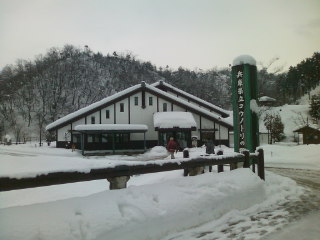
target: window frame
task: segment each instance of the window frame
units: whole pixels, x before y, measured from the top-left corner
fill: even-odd
[[[167,112],[168,110],[168,105],[167,107],[168,104],[167,103],[163,103],[163,112]]]
[[[91,116],[91,124],[95,124],[95,116]]]
[[[139,100],[138,96],[135,96],[134,99],[134,105],[137,106],[139,105]]]

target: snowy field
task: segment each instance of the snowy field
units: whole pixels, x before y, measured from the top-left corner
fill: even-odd
[[[193,177],[182,177],[183,170],[134,176],[129,180],[127,189],[109,191],[109,183],[105,180],[76,183],[4,192],[0,193],[0,239],[123,239],[232,239],[226,230],[232,226],[239,239],[259,239],[283,227],[287,223],[276,219],[286,218],[288,211],[276,207],[299,198],[306,190],[298,185],[292,180],[267,171],[265,183],[248,169],[239,169],[231,172],[217,173],[208,173]],[[131,163],[135,161],[145,161],[150,158],[154,161],[166,161],[167,153],[159,148],[145,154],[133,156],[83,157],[77,152],[49,147],[36,147],[32,144],[14,146],[0,146],[0,176],[32,176],[37,173],[66,169],[81,169],[86,172],[89,167],[99,167],[112,164],[116,164],[120,161]],[[264,145],[266,166],[294,168],[320,169],[320,145],[297,146],[283,145]],[[263,219],[265,225],[254,221],[252,216],[261,216],[267,212],[271,217]],[[191,156],[203,153],[204,149],[191,149]],[[225,154],[232,154],[232,150],[225,148]],[[211,232],[207,229],[216,229],[219,231]],[[176,158],[183,158],[179,153]]]

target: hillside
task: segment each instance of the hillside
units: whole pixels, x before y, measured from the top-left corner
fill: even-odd
[[[44,55],[38,56],[35,61],[18,61],[16,65],[7,65],[0,73],[0,139],[7,134],[11,134],[13,139],[20,141],[41,135],[45,135],[44,127],[62,116],[82,108],[142,81],[152,83],[161,79],[181,89],[224,108],[230,108],[230,73],[228,69],[221,70],[193,71],[181,68],[173,70],[168,67],[164,68],[158,68],[150,63],[138,60],[131,53],[121,54],[115,52],[111,55],[104,56],[100,53],[94,53],[89,48],[81,49],[68,45],[61,49],[52,48]]]
[[[281,119],[284,124],[284,133],[286,137],[283,141],[288,142],[294,142],[294,135],[293,131],[297,129],[300,125],[313,124],[315,123],[311,120],[312,118],[309,113],[310,105],[309,94],[306,94],[300,98],[297,102],[300,104],[296,105],[290,105],[286,104],[282,106],[274,107],[260,107],[260,118],[259,126],[260,132],[264,133],[268,132],[266,128],[263,121],[264,117],[267,113],[277,113],[280,115]],[[311,96],[316,94],[320,94],[320,85],[313,89],[310,93]]]

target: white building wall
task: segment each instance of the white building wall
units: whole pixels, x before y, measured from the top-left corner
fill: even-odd
[[[87,116],[87,124],[92,124],[91,122],[91,118],[94,117],[95,117],[95,124],[99,124],[100,122],[100,111],[96,111],[98,112],[95,112]]]
[[[171,102],[168,101],[159,97],[159,101],[158,99],[159,105],[159,112],[163,112],[163,104],[166,103],[167,103],[167,110],[168,112],[171,111]]]
[[[173,105],[173,111],[176,111],[185,112],[186,109],[181,107],[174,104]]]
[[[72,123],[72,128],[74,131],[74,128],[78,125],[86,124],[85,123],[85,118],[82,118]]]
[[[120,101],[115,104],[116,106],[116,124],[127,124],[129,123],[128,114],[128,98],[126,98]],[[120,104],[123,103],[124,105],[124,111],[122,112],[120,112]]]
[[[69,123],[68,125],[63,127],[59,129],[58,128],[58,132],[57,137],[58,137],[57,141],[66,141],[65,137],[65,133],[69,131],[67,130],[71,130],[71,126]],[[66,140],[69,141],[71,140],[71,136],[69,139]]]
[[[127,124],[130,122],[130,124],[146,124],[148,127],[148,131],[146,134],[146,140],[158,140],[158,132],[154,130],[153,119],[153,114],[157,112],[157,98],[158,100],[158,108],[159,112],[163,112],[163,103],[167,103],[167,111],[170,112],[173,105],[173,111],[181,111],[185,113],[186,109],[174,104],[162,98],[152,94],[148,92],[145,93],[145,103],[146,107],[144,110],[142,107],[142,96],[141,92],[140,92],[130,96],[130,121],[129,119],[129,114],[128,109],[129,99],[127,98],[120,101],[105,108],[101,109],[101,124],[114,124],[114,106],[116,106],[116,124]],[[214,125],[214,121],[208,119],[204,117],[201,117],[201,129],[215,129],[219,130],[219,124]],[[219,139],[219,135],[223,141],[228,139],[228,130],[225,126],[220,126],[220,133],[216,130],[216,139]],[[200,114],[192,113],[196,122],[197,126],[197,130],[191,132],[192,136],[197,136],[200,140]],[[65,141],[65,132],[71,129],[70,124],[69,125],[58,130],[58,141]],[[87,116],[87,124],[91,124],[91,117],[94,116],[96,125],[100,123],[100,109],[94,113]],[[143,133],[138,133],[136,134],[131,134],[131,140],[143,140]],[[83,118],[73,123],[73,128],[80,124],[85,124],[85,118]],[[124,112],[120,112],[120,103],[124,103]],[[153,97],[153,105],[149,106],[149,97]],[[136,107],[134,100],[135,97],[138,97],[138,104]],[[109,119],[106,119],[106,110],[109,110]]]
[[[101,112],[101,123],[104,124],[114,124],[114,106],[113,104],[107,107],[102,109]],[[109,119],[106,118],[106,110],[109,110]]]
[[[227,140],[228,138],[229,133],[228,132],[228,128],[227,128],[223,126],[221,124],[219,129],[219,124],[216,124],[216,128],[217,130],[215,134],[215,138],[218,139],[219,139],[219,136],[221,140]],[[220,129],[220,134],[219,132]]]
[[[202,116],[201,121],[202,129],[214,129],[214,121],[207,119],[203,117]]]
[[[157,97],[147,92],[145,94],[145,106],[146,106],[143,110],[142,105],[142,96],[141,92],[130,97],[130,123],[133,124],[144,124],[148,126],[148,130],[146,133],[146,139],[149,140],[157,140],[158,138],[158,134],[154,129],[153,118],[153,114],[158,111],[157,110]],[[143,140],[143,135],[142,133],[139,133],[135,134],[131,134],[131,140]],[[149,102],[149,97],[153,97],[153,103],[150,107]],[[138,97],[138,104],[136,107],[134,100],[135,97]]]
[[[191,132],[191,136],[197,136],[198,140],[200,140],[200,116],[198,114],[192,113],[193,116],[196,122],[197,128],[196,130]]]

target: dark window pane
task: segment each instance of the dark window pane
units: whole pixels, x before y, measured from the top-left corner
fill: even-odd
[[[167,110],[167,103],[163,103],[163,111],[166,112]]]

